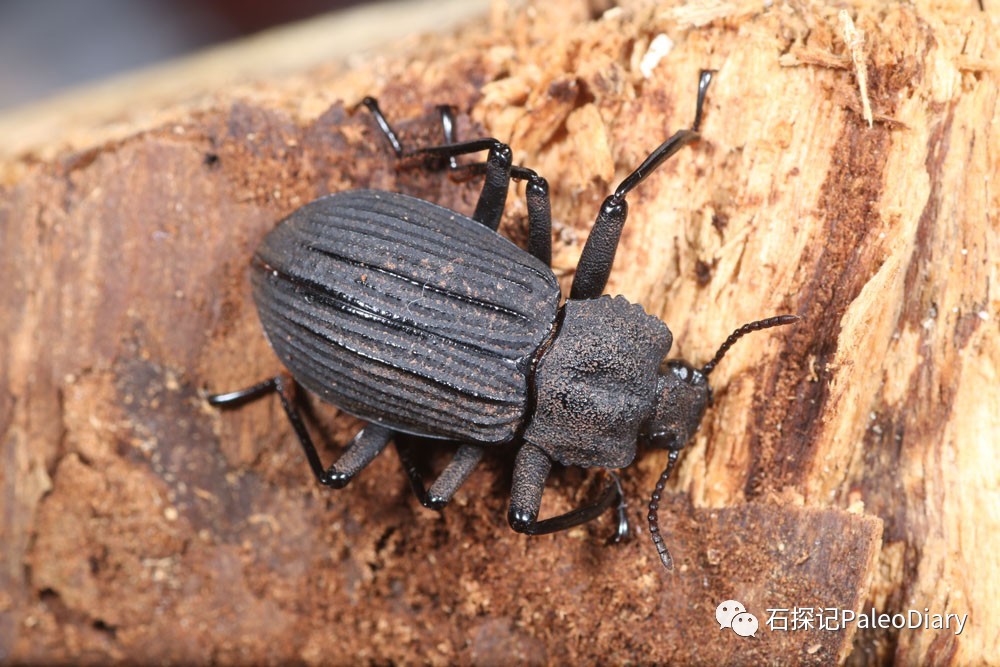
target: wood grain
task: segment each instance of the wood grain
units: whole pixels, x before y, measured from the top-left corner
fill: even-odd
[[[872,127],[865,123],[855,71],[835,10],[812,2],[623,3],[611,9],[581,0],[494,3],[488,15],[458,31],[403,41],[334,65],[218,90],[121,124],[74,127],[0,164],[0,656],[19,662],[582,663],[995,664],[1000,635],[1000,464],[994,452],[1000,431],[1000,269],[997,33],[1000,11],[995,2],[847,3],[863,44]],[[677,569],[665,574],[646,535],[610,548],[611,517],[561,535],[527,539],[506,528],[511,457],[488,458],[440,516],[422,509],[411,496],[394,452],[385,453],[343,492],[317,489],[276,400],[221,414],[205,405],[204,391],[242,387],[279,370],[256,322],[246,270],[254,247],[279,218],[323,193],[364,186],[404,192],[466,212],[474,209],[477,183],[454,184],[442,173],[398,168],[357,101],[373,93],[413,146],[440,140],[434,104],[455,104],[460,137],[489,134],[511,142],[517,162],[543,173],[552,184],[556,267],[564,292],[601,199],[662,139],[690,122],[699,69],[716,68],[700,139],[637,188],[608,292],[623,294],[670,324],[676,355],[703,364],[732,329],[750,320],[790,311],[805,321],[740,341],[712,376],[716,399],[669,489],[660,520]],[[969,615],[963,629],[768,629],[771,610],[795,607]],[[564,511],[597,494],[603,475],[568,468],[549,481],[543,515]],[[663,453],[644,452],[622,476],[636,527],[664,460]],[[757,640],[719,630],[714,607],[737,598],[761,621]],[[313,427],[328,442],[346,442],[358,423],[314,402]],[[512,191],[502,231],[518,242],[526,238],[523,194]]]

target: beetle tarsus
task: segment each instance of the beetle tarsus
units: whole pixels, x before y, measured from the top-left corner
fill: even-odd
[[[398,158],[403,156],[404,150],[398,136],[393,129],[381,110],[376,99],[370,96],[366,96],[360,103],[361,106],[365,106],[373,116],[380,130],[387,140]]]
[[[696,107],[696,115],[691,129],[696,132],[700,131],[700,127],[704,102],[707,92],[709,86],[715,73],[715,70],[701,70],[699,74],[699,83]]]
[[[243,404],[254,400],[274,391],[275,391],[278,378],[274,377],[263,381],[245,389],[224,393],[207,395],[206,399],[210,405],[221,407],[237,407]]]
[[[617,519],[616,531],[607,541],[611,544],[619,544],[628,540],[630,535],[630,523],[628,519],[626,497],[621,485],[619,476],[614,472],[609,470],[608,473],[611,477],[617,489],[619,496],[619,502],[615,508]]]

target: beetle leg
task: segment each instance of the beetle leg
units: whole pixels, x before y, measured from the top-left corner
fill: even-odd
[[[207,400],[210,405],[222,407],[236,407],[242,404],[256,399],[264,395],[275,391],[278,377],[268,379],[250,387],[240,390],[219,394],[212,394],[207,396]]]
[[[543,262],[547,266],[551,267],[552,240],[551,235],[551,208],[548,181],[531,169],[515,165],[511,167],[510,179],[527,181],[526,192],[529,226],[528,252]],[[451,168],[454,181],[486,173],[488,163],[472,163]],[[456,177],[455,173],[462,174]]]
[[[496,231],[499,227],[511,179],[527,181],[526,194],[529,217],[529,252],[547,265],[551,265],[551,210],[548,182],[531,169],[513,165],[509,146],[493,138],[460,142],[456,140],[454,108],[446,105],[438,105],[445,144],[409,151],[405,149],[374,98],[366,96],[361,102],[372,114],[378,126],[399,159],[425,156],[447,158],[452,180],[463,181],[476,176],[485,175],[486,179],[473,219]],[[456,161],[458,156],[482,151],[489,150],[487,161],[462,165]]]
[[[509,186],[512,157],[510,147],[496,139],[489,138],[453,143],[454,118],[448,107],[439,107],[447,144],[406,151],[397,135],[382,112],[376,100],[367,96],[361,102],[372,114],[378,126],[399,159],[426,157],[448,158],[450,168],[454,171],[463,170],[454,159],[458,156],[475,153],[485,150],[489,151],[486,162],[476,166],[469,173],[484,173],[486,178],[473,218],[495,231],[499,226]]]
[[[368,423],[355,436],[347,448],[334,464],[317,478],[322,484],[335,488],[342,488],[348,484],[353,477],[372,462],[384,449],[393,435],[393,430],[373,423]],[[308,443],[302,442],[304,449]]]
[[[324,469],[295,400],[297,385],[289,374],[282,374],[243,390],[221,394],[210,395],[206,398],[211,405],[228,407],[238,405],[273,392],[278,394],[281,404],[295,432],[313,473],[321,484],[335,488],[343,488],[358,472],[369,464],[386,446],[393,433],[391,429],[370,422],[355,437],[335,464],[328,469]]]
[[[453,144],[457,143],[455,132],[456,119],[453,106],[448,105],[438,105],[438,110],[440,115],[445,142],[445,144]],[[449,168],[453,174],[459,172],[460,168],[455,155],[448,158],[449,164]]]
[[[548,182],[533,170],[516,165],[511,167],[510,177],[515,180],[526,180],[526,194],[529,222],[529,235],[528,252],[551,267],[551,209]],[[452,155],[449,159],[449,167],[453,180],[463,180],[469,176],[485,173],[488,163],[478,163],[460,166]],[[440,114],[446,144],[456,144],[454,108],[442,104],[438,109]]]
[[[392,435],[392,430],[370,422],[354,438],[338,461],[328,469],[324,470],[320,461],[319,456],[299,411],[295,399],[297,385],[290,375],[280,375],[275,378],[277,391],[281,403],[296,433],[313,473],[321,484],[335,488],[344,488],[356,474],[367,465],[384,449]]]
[[[486,448],[475,445],[465,444],[460,446],[454,457],[445,468],[435,481],[428,492],[430,506],[433,510],[443,508],[451,499],[456,491],[466,480],[482,459]]]
[[[459,142],[452,142],[453,136],[454,118],[450,111],[446,113],[440,110],[451,108],[442,106],[438,108],[442,114],[446,143],[438,145],[410,150],[406,150],[380,108],[376,99],[370,96],[364,98],[360,104],[368,109],[375,119],[379,129],[386,138],[397,158],[402,159],[428,157],[447,158],[450,164],[451,158],[493,149],[498,149],[507,145],[494,138],[484,138]]]
[[[526,181],[526,195],[529,225],[528,252],[551,268],[552,241],[551,236],[551,205],[547,180],[529,168],[515,165],[511,167],[510,179]],[[486,173],[488,163],[474,163],[451,167],[454,181]],[[457,173],[462,175],[458,177],[453,175]]]
[[[404,154],[404,150],[398,136],[393,129],[381,110],[376,99],[367,95],[360,104],[367,108],[374,118],[380,130],[390,144],[397,158],[402,158]]]
[[[452,175],[460,173],[471,175],[485,174],[485,182],[472,218],[495,231],[499,228],[511,177],[512,153],[509,146],[492,137],[462,142],[454,142],[454,114],[450,107],[439,106],[446,144],[406,151],[397,135],[382,112],[376,100],[367,96],[360,103],[372,113],[380,130],[386,138],[399,159],[426,157],[447,158]],[[472,165],[458,165],[455,157],[484,151],[489,151],[485,162]]]
[[[485,138],[452,144],[427,147],[401,153],[400,158],[428,156],[447,158],[489,150],[485,163],[472,167],[477,170],[481,169],[486,178],[472,218],[495,231],[499,228],[511,177],[512,161],[512,153],[509,146],[493,138]]]
[[[712,77],[712,71],[701,71],[695,118],[691,128],[678,131],[659,146],[630,174],[623,180],[614,193],[605,199],[581,255],[571,288],[570,299],[587,299],[599,297],[606,286],[628,211],[625,196],[667,159],[687,144],[697,139],[706,91]]]
[[[508,514],[508,521],[514,531],[530,535],[543,535],[568,529],[595,519],[612,506],[616,506],[618,525],[611,541],[618,542],[628,535],[628,523],[625,511],[624,496],[617,475],[611,474],[612,482],[595,502],[560,515],[539,521],[537,519],[546,478],[551,470],[552,462],[539,447],[526,442],[519,451],[515,462],[514,477]]]
[[[527,180],[526,189],[526,195],[529,225],[528,252],[551,268],[552,244],[551,219],[551,206],[549,192],[549,187],[547,181],[532,170],[514,166],[512,173],[513,178]]]
[[[551,222],[551,209],[549,187],[546,179],[530,169],[516,165],[511,168],[510,179],[526,181],[526,196],[529,226],[528,252],[551,268],[552,243]],[[481,173],[485,171],[486,163],[477,163],[457,167],[455,171],[466,171],[470,173]]]
[[[396,440],[396,448],[415,495],[423,506],[435,510],[440,510],[450,501],[456,491],[465,481],[481,460],[485,452],[485,448],[477,445],[465,444],[461,445],[452,459],[435,481],[429,490],[426,489],[423,477],[413,458],[411,448],[406,444]]]

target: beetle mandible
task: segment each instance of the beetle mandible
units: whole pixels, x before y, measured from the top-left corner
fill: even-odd
[[[590,521],[614,506],[618,512],[617,540],[628,534],[623,493],[617,475],[593,503],[551,518],[538,520],[544,485],[553,464],[616,469],[632,464],[639,441],[668,451],[668,462],[650,502],[649,527],[662,563],[670,569],[671,558],[658,531],[657,512],[660,493],[680,453],[700,423],[712,394],[706,378],[735,340],[749,332],[796,321],[790,314],[747,324],[731,334],[710,363],[699,369],[681,360],[664,361],[673,339],[666,324],[623,298],[603,295],[627,213],[626,195],[671,155],[697,138],[711,72],[700,73],[694,123],[663,141],[605,200],[583,250],[565,304],[560,306],[560,288],[551,269],[551,215],[548,183],[533,170],[512,164],[511,147],[493,138],[456,142],[451,109],[439,107],[446,143],[407,152],[373,98],[363,100],[397,157],[448,160],[451,171],[484,176],[484,184],[472,218],[403,194],[366,190],[325,195],[290,214],[263,239],[251,262],[253,294],[266,337],[288,371],[244,390],[208,396],[210,404],[230,407],[275,391],[320,484],[340,489],[373,460],[399,432],[459,442],[457,452],[428,490],[408,448],[395,444],[417,498],[427,508],[443,509],[491,446],[517,446],[508,519],[514,531],[534,535],[552,533]],[[295,402],[296,384],[367,423],[332,466],[324,468]],[[527,253],[497,233],[511,180],[526,181],[529,239]],[[456,157],[488,150],[485,162],[459,166]]]

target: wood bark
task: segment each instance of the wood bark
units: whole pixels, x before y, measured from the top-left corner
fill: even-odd
[[[1000,431],[998,218],[1000,166],[996,2],[848,3],[849,15],[865,38],[854,60],[837,10],[807,2],[682,4],[626,1],[612,8],[579,0],[494,4],[488,15],[455,33],[397,43],[339,66],[217,91],[159,111],[154,122],[129,119],[111,126],[73,128],[0,165],[0,658],[21,662],[583,663],[983,664],[995,661],[1000,638],[1000,465],[994,452]],[[636,535],[623,546],[605,546],[612,518],[553,536],[527,538],[505,525],[511,452],[488,457],[441,515],[418,506],[390,449],[343,492],[317,488],[276,399],[221,413],[204,403],[205,391],[241,388],[280,370],[258,327],[247,276],[248,260],[263,234],[288,212],[326,192],[363,186],[404,192],[471,212],[479,184],[451,182],[443,172],[399,166],[357,101],[376,94],[409,146],[440,141],[435,104],[456,105],[459,136],[493,135],[513,145],[516,162],[542,172],[552,184],[556,270],[565,290],[600,201],[655,145],[692,120],[698,70],[715,69],[700,140],[664,165],[629,197],[631,211],[608,290],[638,302],[672,327],[675,355],[703,364],[734,327],[786,311],[803,322],[741,340],[712,375],[716,398],[666,495],[659,519],[677,566],[667,574],[644,532],[645,503],[666,458],[647,450],[622,475]],[[896,629],[780,627],[781,610],[820,608],[879,614],[969,614],[963,629]],[[550,478],[542,512],[563,512],[597,493],[602,473],[567,469]],[[311,422],[329,462],[359,424],[314,401]],[[744,604],[762,626],[754,640],[717,627],[715,607],[732,598]],[[502,231],[520,243],[526,238],[526,211],[521,190],[511,192]],[[429,466],[440,466],[444,447],[429,447]]]

